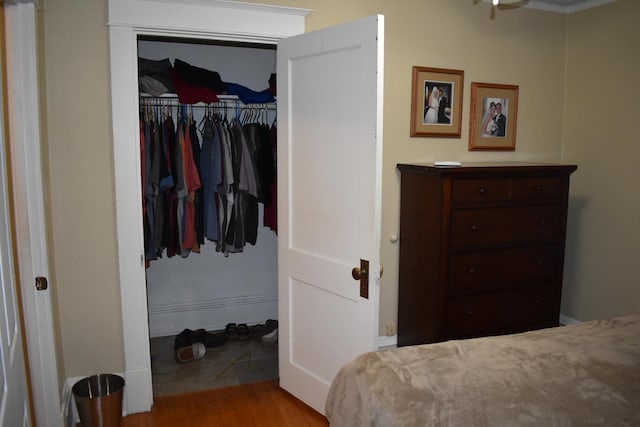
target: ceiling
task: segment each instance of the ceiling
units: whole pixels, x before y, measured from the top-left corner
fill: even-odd
[[[617,0],[505,0],[505,3],[511,3],[514,5],[506,5],[503,7],[522,7],[549,11],[561,13],[571,13],[610,3],[611,3]],[[482,0],[490,3],[492,0]]]

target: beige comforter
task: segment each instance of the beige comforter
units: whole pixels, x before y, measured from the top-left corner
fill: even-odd
[[[520,334],[455,341],[385,350],[364,354],[344,366],[333,381],[326,405],[326,414],[332,426],[585,426],[640,426],[640,316],[628,316],[608,320],[596,321]]]

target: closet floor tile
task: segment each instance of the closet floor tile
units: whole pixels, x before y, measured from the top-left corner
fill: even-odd
[[[278,343],[268,343],[256,340],[238,341],[228,341],[222,346],[208,348],[205,356],[201,359],[186,363],[178,362],[174,356],[174,344],[175,336],[150,338],[150,346],[151,354],[154,359],[152,367],[153,396],[162,396],[243,384],[272,380],[278,378]]]

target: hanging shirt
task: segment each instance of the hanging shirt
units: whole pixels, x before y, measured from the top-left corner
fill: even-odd
[[[182,236],[181,246],[182,252],[181,254],[184,258],[193,249],[195,238],[195,191],[201,187],[201,183],[193,157],[193,153],[188,122],[183,121],[180,133],[180,140],[181,150],[183,157],[183,166],[186,195],[183,202],[183,212],[181,236]]]
[[[216,208],[217,188],[221,183],[222,173],[220,139],[217,128],[213,122],[212,118],[207,116],[204,120],[204,125],[202,129],[202,146],[200,156],[200,165],[202,187],[204,235],[207,239],[214,241],[218,241],[219,237],[218,213]]]
[[[274,180],[270,183],[271,193],[271,203],[267,205],[265,202],[263,221],[264,226],[268,227],[277,233],[277,179],[276,181],[277,173],[277,128],[275,122],[270,129],[270,143],[273,153],[273,168]]]

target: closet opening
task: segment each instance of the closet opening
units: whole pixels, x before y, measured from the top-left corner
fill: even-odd
[[[278,311],[276,197],[276,96],[275,91],[276,45],[173,37],[137,36],[141,159],[147,300],[153,395],[159,396],[267,380],[278,378],[277,317]]]

